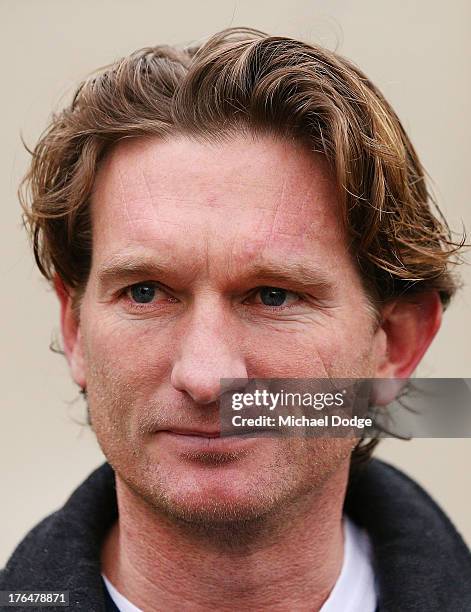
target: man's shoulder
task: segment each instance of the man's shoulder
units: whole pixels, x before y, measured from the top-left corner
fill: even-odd
[[[92,601],[101,601],[103,588],[100,573],[100,548],[101,542],[108,529],[117,517],[117,510],[114,473],[109,464],[104,463],[90,474],[85,480],[71,495],[61,508],[47,516],[31,529],[16,547],[4,568],[0,572],[0,590],[22,589],[27,590],[69,590],[71,599],[71,609],[103,610]]]
[[[461,535],[442,508],[424,488],[416,481],[401,470],[386,462],[375,458],[369,461],[364,468],[360,470],[357,478],[353,477],[349,485],[345,502],[345,509],[358,523],[365,523],[369,531],[374,531],[380,522],[386,518],[390,519],[382,529],[396,529],[410,533],[414,526],[425,528],[425,533],[422,528],[418,533],[422,538],[433,531],[445,540],[453,543],[460,552],[464,554],[466,558],[471,559],[471,554]],[[365,500],[371,502],[366,505]]]
[[[375,568],[380,594],[380,609],[392,609],[393,602],[396,609],[451,610],[464,609],[464,601],[471,610],[471,552],[462,537],[443,510],[419,484],[400,470],[383,461],[372,459],[350,483],[345,502],[345,511],[356,523],[367,529],[372,545]],[[422,607],[414,607],[420,603]]]

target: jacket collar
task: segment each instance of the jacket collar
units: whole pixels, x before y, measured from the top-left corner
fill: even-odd
[[[376,574],[379,590],[379,610],[392,612],[407,610],[430,612],[444,612],[471,609],[471,553],[462,538],[448,518],[427,493],[416,483],[394,467],[376,459],[371,461],[356,481],[350,482],[345,503],[345,512],[358,524],[366,528],[372,543]]]
[[[372,459],[349,485],[345,503],[345,511],[358,525],[366,527],[372,542],[376,575],[379,589],[379,611],[384,612],[411,610],[427,612],[439,612],[471,609],[471,554],[453,525],[426,492],[404,474],[380,460]],[[0,589],[47,590],[69,590],[71,611],[105,612],[105,594],[100,572],[100,555],[101,543],[107,531],[118,516],[114,472],[108,463],[103,463],[74,492],[62,508],[46,518],[30,531],[14,552],[5,568],[0,574]]]

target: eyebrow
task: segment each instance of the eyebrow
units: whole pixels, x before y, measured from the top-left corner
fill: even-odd
[[[142,257],[131,256],[118,254],[111,257],[105,265],[99,269],[97,275],[98,283],[102,288],[107,289],[116,284],[124,282],[130,282],[136,279],[141,279],[149,280],[154,277],[168,276],[171,267],[168,259],[160,257],[157,261],[155,258],[150,259],[146,256]]]
[[[308,263],[287,260],[282,263],[275,262],[255,263],[249,267],[244,276],[255,279],[279,282],[301,290],[304,289],[315,288],[319,291],[326,294],[333,290],[333,283],[324,270],[315,267],[312,263]]]
[[[239,274],[230,276],[230,284],[237,284],[246,283],[251,281],[266,282],[267,286],[277,282],[299,290],[315,289],[319,294],[328,295],[333,289],[333,283],[324,270],[314,266],[310,263],[287,260],[283,262],[256,262],[250,265]],[[104,291],[119,283],[164,278],[177,277],[180,282],[189,282],[191,278],[195,276],[196,270],[190,263],[176,275],[173,258],[155,258],[115,255],[97,273],[98,283]]]

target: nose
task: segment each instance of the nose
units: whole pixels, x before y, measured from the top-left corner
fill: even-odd
[[[170,381],[173,387],[182,392],[186,392],[194,401],[200,404],[209,404],[215,402],[222,393],[240,388],[241,380],[247,381],[247,372],[240,346],[237,342],[238,333],[228,316],[221,312],[221,308],[213,304],[206,304],[194,309],[193,314],[188,313],[188,317],[180,330],[178,346],[175,360],[172,367]],[[223,391],[221,387],[221,379],[236,379],[225,382]]]

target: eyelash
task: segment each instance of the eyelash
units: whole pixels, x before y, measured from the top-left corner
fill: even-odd
[[[255,305],[263,308],[264,312],[280,312],[285,311],[297,306],[303,299],[302,294],[279,287],[269,287],[280,290],[285,291],[288,297],[290,295],[295,296],[299,299],[293,303],[288,305],[274,306],[267,305],[260,303],[256,303]],[[253,290],[249,295],[247,299],[254,297],[264,288],[269,286],[262,286]]]
[[[152,302],[148,303],[142,303],[134,302],[128,295],[131,289],[142,285],[155,287],[154,289],[167,293],[158,283],[149,281],[144,281],[139,283],[135,283],[124,288],[121,293],[119,297],[125,297],[128,303],[132,309],[140,311],[154,309],[156,308],[156,304]],[[175,300],[171,302],[174,303],[179,300],[167,294],[170,299]]]
[[[305,299],[305,296],[297,292],[288,290],[281,287],[277,287],[265,285],[256,288],[246,297],[244,301],[256,296],[263,288],[270,287],[280,290],[285,291],[287,295],[294,295],[299,299],[292,304],[285,306],[271,306],[258,303],[254,305],[263,307],[265,312],[279,312],[291,309],[296,306]],[[129,304],[133,310],[143,311],[157,308],[154,302],[142,303],[135,302],[129,297],[128,293],[133,287],[137,287],[141,285],[147,285],[152,286],[157,290],[167,293],[164,288],[160,287],[158,283],[149,281],[144,281],[139,283],[135,283],[124,288],[118,297],[126,297]],[[179,301],[175,298],[173,298],[167,294],[174,302]]]

